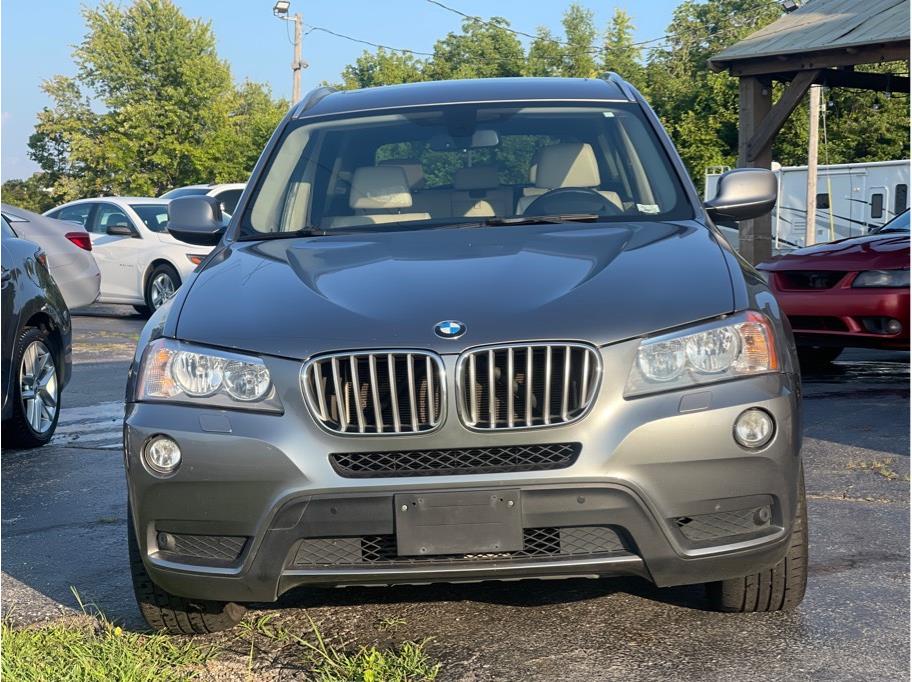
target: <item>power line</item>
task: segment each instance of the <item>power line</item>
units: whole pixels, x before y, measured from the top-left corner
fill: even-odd
[[[309,32],[316,31],[326,33],[330,35],[348,40],[352,42],[358,43],[381,49],[397,52],[421,56],[433,56],[433,53],[419,51],[406,48],[398,48],[385,45],[358,38],[329,29],[324,27],[311,25],[308,24]]]
[[[380,49],[423,57],[433,57],[435,53],[395,47],[359,38],[324,27],[306,24],[309,33],[316,31],[325,33],[342,39]],[[425,0],[429,3],[467,19],[489,27],[500,29],[516,35],[535,40],[544,38],[543,36],[530,34],[482,17],[468,14],[445,4],[439,0]],[[778,0],[767,0],[746,11],[754,12],[746,22],[708,33],[702,37],[703,40],[743,29],[749,21],[753,20],[764,10],[774,5],[778,5]],[[666,34],[659,37],[632,43],[631,47],[641,47],[649,44],[663,42],[675,37],[673,34]],[[607,48],[590,45],[585,51],[593,55],[605,52]],[[551,37],[544,39],[555,44],[566,47],[574,45],[570,42]],[[770,35],[781,31],[773,31],[766,35]]]

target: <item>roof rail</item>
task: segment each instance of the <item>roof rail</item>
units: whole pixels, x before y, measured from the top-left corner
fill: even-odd
[[[298,118],[306,111],[311,108],[328,95],[338,91],[338,89],[330,86],[321,86],[310,91],[302,98],[295,111],[293,118]]]
[[[615,72],[611,71],[602,74],[599,78],[605,81],[616,85],[628,99],[631,102],[637,101],[632,89],[632,88],[628,82]]]

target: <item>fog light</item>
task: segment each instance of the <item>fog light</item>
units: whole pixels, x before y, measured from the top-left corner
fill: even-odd
[[[900,321],[895,319],[889,319],[886,324],[886,331],[891,334],[899,333],[902,329],[902,325]]]
[[[179,465],[181,460],[181,452],[177,443],[167,436],[157,435],[147,441],[143,449],[142,459],[146,467],[153,473],[159,475],[168,475],[173,473]]]
[[[774,433],[774,421],[772,416],[764,410],[757,408],[752,408],[743,412],[736,420],[734,426],[734,437],[737,442],[744,447],[754,449],[763,447],[770,441]]]

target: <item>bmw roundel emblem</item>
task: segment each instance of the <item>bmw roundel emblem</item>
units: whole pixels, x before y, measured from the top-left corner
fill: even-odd
[[[435,326],[435,333],[442,338],[450,339],[454,339],[458,338],[464,334],[466,330],[466,326],[461,322],[454,320],[447,320],[439,322]]]

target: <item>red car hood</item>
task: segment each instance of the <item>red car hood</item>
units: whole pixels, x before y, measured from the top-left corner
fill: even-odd
[[[774,271],[793,270],[850,271],[877,269],[896,269],[909,267],[909,255],[910,239],[909,234],[886,234],[849,238],[796,250],[774,258],[758,265],[757,269]]]

